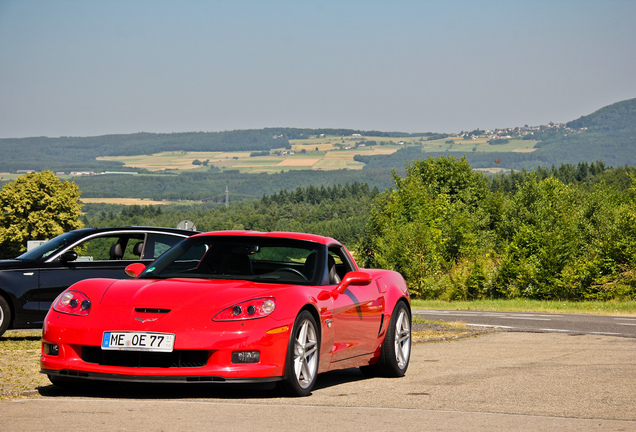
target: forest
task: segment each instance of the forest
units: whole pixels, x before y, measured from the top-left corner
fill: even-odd
[[[404,176],[394,172],[392,187],[382,191],[363,183],[327,186],[307,186],[266,195],[259,199],[213,208],[204,205],[195,210],[166,211],[159,206],[131,206],[115,211],[91,205],[82,218],[83,224],[93,226],[138,225],[175,226],[182,219],[194,221],[198,230],[249,229],[268,231],[299,231],[331,236],[341,241],[352,251],[361,266],[393,269],[403,274],[414,297],[443,299],[516,298],[579,300],[636,299],[636,170],[632,167],[608,167],[603,162],[568,164],[488,177],[474,170],[465,158],[438,156],[407,163]]]
[[[178,201],[183,200],[196,200],[221,203],[225,201],[225,191],[227,186],[230,193],[230,202],[257,199],[265,195],[274,194],[283,189],[288,190],[314,185],[321,186],[331,186],[356,182],[367,183],[371,188],[376,187],[382,190],[393,185],[391,169],[383,169],[319,171],[301,170],[270,174],[264,173],[257,174],[234,171],[210,171],[206,173],[191,173],[187,172],[171,176],[111,175],[79,177],[74,180],[82,190],[82,196],[86,198],[139,197],[160,200]]]

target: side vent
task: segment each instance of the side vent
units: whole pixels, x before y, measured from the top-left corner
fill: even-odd
[[[381,316],[381,320],[379,329],[378,333],[378,337],[382,334],[384,319],[385,319],[385,315],[383,313]]]

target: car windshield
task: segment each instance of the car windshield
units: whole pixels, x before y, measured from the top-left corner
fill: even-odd
[[[76,241],[79,238],[83,235],[77,231],[71,231],[56,237],[17,257],[16,259],[27,261],[41,261],[53,255],[62,249]]]
[[[321,257],[326,256],[323,245],[311,242],[287,239],[227,236],[200,236],[185,240],[167,252],[145,270],[139,278],[193,278],[216,279],[236,279],[275,283],[314,284],[323,276],[317,269],[323,268]]]

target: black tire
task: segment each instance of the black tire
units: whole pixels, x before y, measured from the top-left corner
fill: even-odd
[[[282,390],[289,396],[308,396],[315,385],[318,373],[319,361],[320,334],[315,320],[313,316],[310,312],[305,310],[300,313],[296,319],[293,326],[288,345],[284,379],[281,383]]]
[[[2,336],[8,328],[11,321],[11,311],[8,302],[0,295],[0,336]]]
[[[383,344],[379,358],[376,364],[362,367],[359,369],[367,376],[400,377],[404,376],[409,364],[411,348],[411,315],[408,306],[401,300],[394,308]]]

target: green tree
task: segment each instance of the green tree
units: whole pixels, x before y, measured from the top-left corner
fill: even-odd
[[[50,171],[44,171],[40,173],[30,173],[20,177],[4,186],[0,192],[0,205],[2,209],[0,216],[0,258],[12,258],[25,251],[27,240],[46,240],[70,230],[82,227],[80,216],[81,203],[79,205],[80,191],[74,182],[62,181]]]
[[[491,219],[487,206],[481,205],[489,194],[486,180],[482,174],[475,172],[464,158],[458,159],[448,156],[415,161],[406,168],[406,179],[393,175],[397,190],[391,190],[379,195],[376,199],[364,237],[359,246],[364,266],[393,269],[403,274],[413,294],[428,297],[434,297],[440,294],[439,287],[432,281],[438,279],[439,274],[447,272],[458,262],[465,259],[476,259],[482,252],[490,248],[491,237],[489,227]]]

